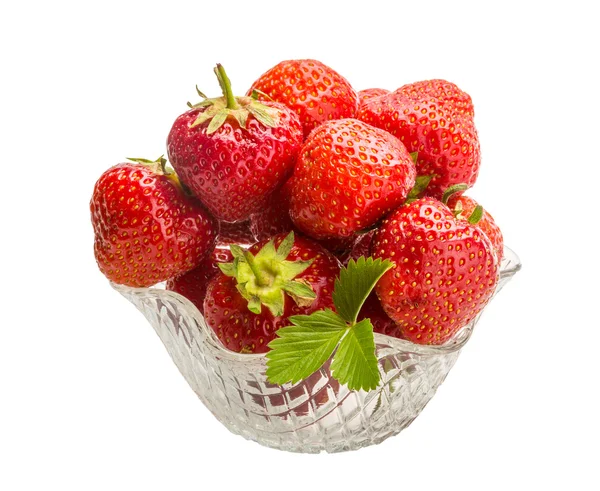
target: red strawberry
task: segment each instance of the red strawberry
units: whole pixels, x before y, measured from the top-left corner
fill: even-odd
[[[448,202],[449,208],[453,211],[456,217],[464,219],[475,225],[485,233],[492,243],[499,260],[503,258],[503,236],[501,231],[490,214],[484,209],[472,198],[464,196],[451,196]]]
[[[262,206],[269,195],[283,184],[292,171],[296,157],[302,141],[302,128],[295,114],[282,104],[267,101],[261,103],[250,97],[236,97],[232,95],[230,83],[222,67],[218,64],[216,71],[224,96],[205,100],[177,118],[169,134],[167,142],[169,158],[181,179],[218,219],[230,222],[243,221]]]
[[[297,228],[291,220],[289,210],[292,185],[292,179],[289,179],[283,187],[272,195],[270,199],[260,212],[252,215],[250,221],[251,225],[251,229],[257,240],[264,240],[280,233],[287,233],[291,231],[298,232]],[[345,238],[311,239],[332,253],[336,253],[347,250],[353,244],[354,236]]]
[[[417,152],[416,168],[419,176],[434,175],[425,193],[439,199],[446,188],[459,183],[466,183],[469,187],[473,185],[477,177],[480,165],[480,148],[478,138],[469,107],[465,99],[439,99],[425,91],[401,89],[395,93],[374,98],[359,109],[358,119],[383,129],[398,137],[406,146],[409,152]]]
[[[174,291],[186,297],[203,313],[203,306],[209,281],[220,271],[218,263],[227,263],[233,261],[229,246],[235,244],[245,248],[249,247],[256,241],[249,229],[249,221],[233,223],[220,222],[217,243],[211,254],[203,260],[201,264],[193,270],[169,280],[166,285],[166,289]]]
[[[281,234],[268,241],[262,241],[246,252],[231,246],[235,259],[233,263],[220,266],[224,273],[218,273],[209,284],[204,305],[205,319],[225,346],[230,350],[247,353],[263,353],[268,351],[267,344],[275,337],[275,333],[280,327],[287,326],[289,316],[308,314],[323,308],[333,308],[332,294],[335,280],[340,270],[340,265],[336,258],[314,242],[292,234]]]
[[[372,244],[373,257],[393,260],[396,265],[377,282],[375,290],[385,311],[397,323],[400,336],[420,344],[441,344],[448,340],[461,328],[473,320],[491,298],[498,280],[498,261],[491,242],[478,228],[464,220],[456,219],[447,206],[433,198],[421,198],[396,210],[384,220]]]
[[[139,159],[134,163],[121,163],[104,172],[96,183],[90,203],[91,217],[95,235],[94,251],[99,268],[108,279],[114,282],[134,287],[147,287],[195,268],[213,248],[217,232],[216,224],[199,202],[185,194],[175,174],[165,169],[165,160],[161,158],[154,162]]]
[[[361,309],[357,320],[360,321],[366,318],[370,318],[374,332],[389,335],[397,335],[397,326],[384,311],[378,298],[374,290],[367,298]],[[351,249],[345,253],[338,256],[343,266],[347,267],[350,260],[356,261],[361,257],[367,258],[371,256],[371,243],[377,231],[374,229],[357,236]]]
[[[385,312],[375,292],[371,292],[364,303],[359,314],[357,321],[360,321],[366,318],[370,319],[374,332],[391,336],[402,338],[397,325],[395,323]]]
[[[231,223],[225,222],[219,222],[219,230],[218,245],[225,247],[231,244],[236,244],[244,247],[248,247],[257,242],[257,240],[251,229],[251,224],[249,220],[248,221]]]
[[[304,129],[305,139],[313,128],[324,122],[329,120],[355,117],[358,105],[358,95],[347,80],[331,68],[316,60],[308,59],[300,60],[289,60],[281,62],[263,74],[254,82],[249,90],[248,95],[252,94],[253,90],[258,90],[267,95],[273,100],[284,104],[294,110],[298,115]]]
[[[364,105],[373,98],[378,97],[389,94],[391,92],[387,89],[375,88],[371,88],[369,89],[365,89],[358,92],[359,104],[359,108]]]
[[[371,256],[371,252],[370,251],[372,240],[377,230],[374,229],[357,236],[349,250],[338,256],[343,266],[347,266],[350,259],[356,261],[363,256],[367,258]]]
[[[416,101],[422,101],[430,98],[459,114],[466,119],[472,120],[474,116],[474,109],[471,97],[467,93],[463,91],[455,84],[442,79],[429,80],[421,81],[405,85],[396,90],[395,93],[405,96]]]
[[[225,263],[233,261],[233,257],[229,249],[222,246],[217,246],[210,255],[203,260],[200,265],[188,272],[171,279],[166,282],[166,289],[180,294],[189,299],[198,309],[202,314],[204,309],[204,301],[209,282],[219,271],[218,263]]]
[[[239,245],[244,248],[248,248],[256,242],[249,228],[250,223],[248,221],[234,223],[220,222],[217,243],[211,254],[196,268],[184,274],[171,279],[166,283],[166,289],[174,291],[188,298],[198,309],[202,314],[204,309],[204,301],[209,282],[220,270],[217,264],[230,262],[234,260],[229,248],[231,244]]]
[[[415,167],[409,153],[399,140],[386,132],[354,119],[345,119],[324,123],[312,132],[302,148],[294,173],[290,207],[290,215],[296,226],[307,235],[319,239],[351,237],[354,233],[373,225],[386,214],[404,202],[415,181]]]
[[[291,185],[291,179],[289,179],[281,188],[272,194],[266,204],[257,212],[251,215],[250,220],[250,229],[257,241],[262,241],[280,233],[289,232],[295,228],[289,214],[289,208]]]

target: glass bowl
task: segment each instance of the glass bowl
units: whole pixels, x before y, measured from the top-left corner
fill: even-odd
[[[112,284],[114,288],[138,308],[154,328],[179,370],[196,394],[213,415],[232,432],[269,447],[289,451],[311,453],[348,451],[379,443],[408,426],[419,414],[432,397],[451,369],[468,340],[479,317],[459,331],[449,342],[441,346],[423,346],[381,334],[374,334],[381,378],[378,388],[369,392],[348,390],[329,375],[329,362],[307,379],[295,384],[273,385],[266,380],[266,358],[264,354],[238,354],[223,347],[196,307],[183,296],[160,287],[134,288]],[[521,267],[519,259],[512,250],[505,248],[496,294]]]

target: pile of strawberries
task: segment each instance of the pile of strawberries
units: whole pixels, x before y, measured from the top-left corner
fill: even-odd
[[[491,215],[464,193],[475,183],[480,165],[480,150],[471,98],[454,84],[440,79],[407,84],[392,92],[376,88],[356,92],[344,77],[317,60],[293,60],[281,62],[258,78],[243,97],[234,97],[228,77],[220,64],[214,70],[224,95],[211,99],[198,92],[202,100],[176,119],[166,141],[170,170],[162,157],[155,161],[137,159],[111,167],[97,180],[90,205],[95,236],[94,253],[101,272],[114,283],[144,288],[166,281],[167,288],[190,298],[226,347],[237,352],[265,353],[279,328],[290,325],[289,316],[336,308],[331,297],[342,266],[362,256],[391,260],[395,265],[380,278],[362,307],[359,318],[370,318],[374,331],[424,344],[443,344],[480,312],[495,291],[503,248],[502,236]]]

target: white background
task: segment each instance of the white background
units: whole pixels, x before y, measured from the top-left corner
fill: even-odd
[[[2,151],[0,252],[2,284],[0,334],[0,490],[67,490],[332,489],[494,490],[499,489],[600,489],[599,478],[593,470],[599,455],[599,256],[597,251],[600,118],[598,65],[599,31],[590,2],[431,2],[220,1],[172,2],[20,2],[0,7],[1,28],[0,105]],[[484,158],[479,180],[472,192],[496,218],[510,247],[518,252],[525,267],[487,309],[475,333],[437,395],[407,430],[377,446],[343,454],[299,455],[267,449],[229,433],[200,403],[178,372],[146,320],[106,282],[95,266],[88,204],[94,182],[105,169],[129,156],[156,157],[165,152],[165,139],[173,121],[195,97],[195,83],[211,96],[219,92],[212,70],[216,61],[225,64],[236,92],[242,94],[256,77],[279,61],[294,58],[316,58],[335,68],[358,89],[376,86],[392,89],[409,82],[431,78],[450,79],[472,95]]]

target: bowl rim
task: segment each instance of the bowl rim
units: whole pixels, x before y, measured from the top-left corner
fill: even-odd
[[[214,332],[206,322],[202,314],[192,302],[182,295],[174,291],[166,290],[164,282],[148,287],[131,287],[108,281],[113,288],[122,294],[149,294],[162,298],[170,298],[181,304],[196,321],[197,326],[202,330],[207,342],[211,345],[212,350],[216,352],[220,358],[224,358],[230,361],[247,363],[260,361],[267,362],[266,353],[251,354],[234,352],[223,346]],[[452,338],[442,345],[421,345],[380,333],[374,333],[375,344],[378,348],[391,349],[423,356],[437,356],[452,353],[462,348],[467,342],[471,336],[474,328],[474,320],[458,331]],[[522,265],[518,255],[511,249],[505,246],[499,273],[499,281],[496,294],[502,286],[502,280],[506,281],[521,269]]]

